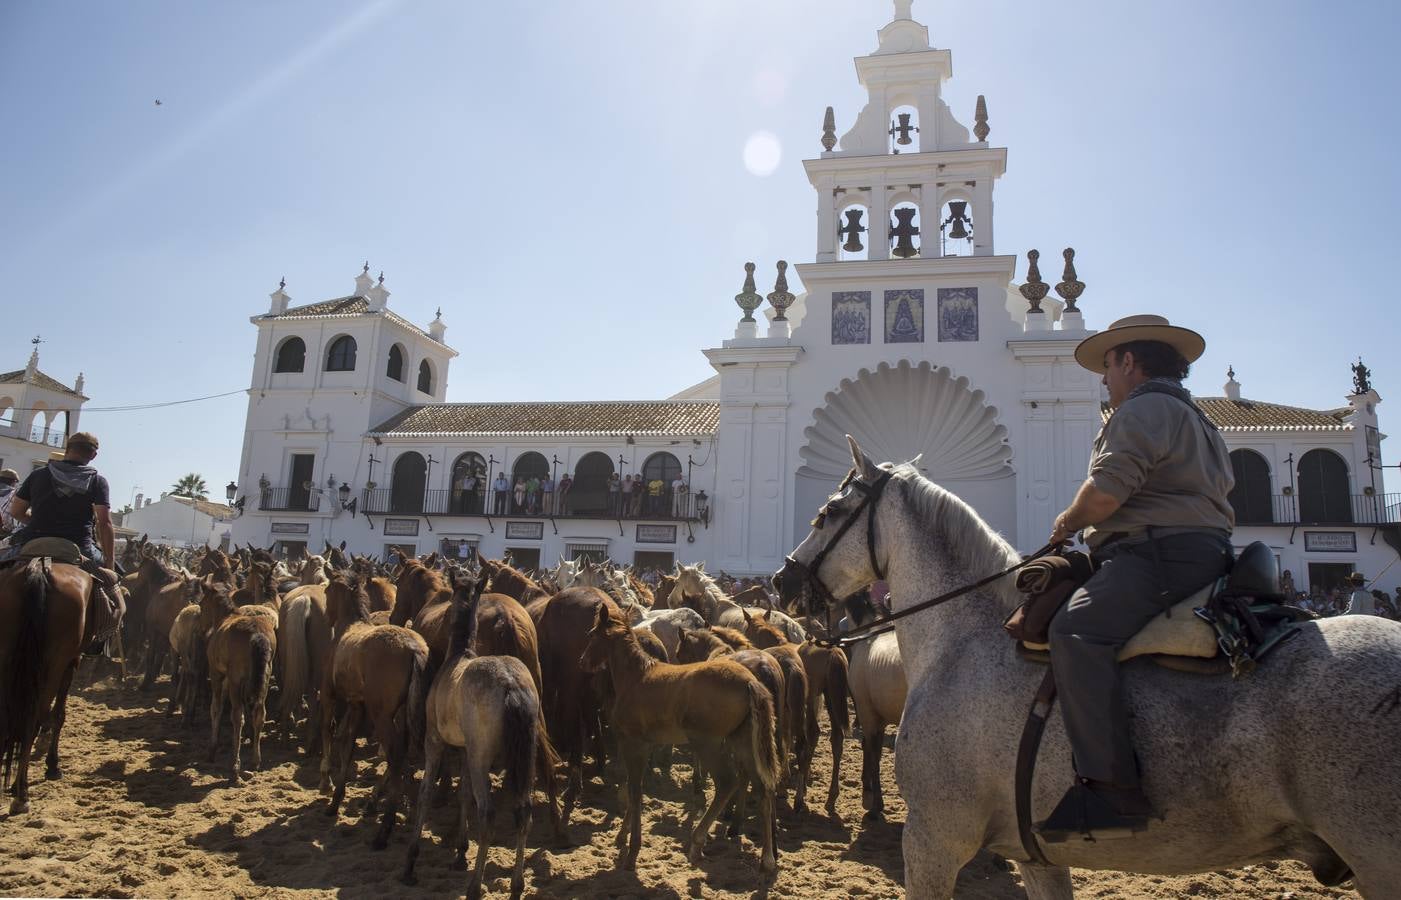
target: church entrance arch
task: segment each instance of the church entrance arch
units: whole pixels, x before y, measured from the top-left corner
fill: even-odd
[[[956,376],[946,367],[903,360],[894,365],[883,362],[873,370],[862,369],[826,395],[824,405],[814,410],[799,453],[803,462],[795,478],[794,535],[803,535],[812,516],[851,468],[851,454],[845,435],[852,435],[872,460],[903,462],[919,457],[918,467],[923,475],[971,503],[990,524],[1009,535],[1015,535],[1017,521],[1014,473],[1006,427],[998,423],[998,410],[987,403],[983,391],[973,388],[966,377]]]

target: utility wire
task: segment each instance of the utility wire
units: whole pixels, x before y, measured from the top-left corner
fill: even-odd
[[[92,412],[113,412],[145,410],[198,402],[246,393],[248,389],[239,389],[227,392],[193,398],[144,404],[102,407],[81,407],[76,411],[84,414]],[[13,412],[48,411],[55,411],[48,407],[24,408],[8,407],[5,411]]]

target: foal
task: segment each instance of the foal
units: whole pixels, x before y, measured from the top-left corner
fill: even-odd
[[[478,656],[473,648],[478,626],[478,605],[485,580],[461,573],[454,577],[451,632],[446,661],[434,679],[425,707],[425,766],[414,816],[414,836],[409,848],[402,879],[407,884],[417,883],[413,874],[425,817],[431,805],[444,752],[448,747],[461,748],[460,815],[455,856],[464,862],[468,844],[468,800],[475,800],[478,820],[478,852],[465,895],[472,900],[480,896],[492,820],[491,772],[499,760],[505,767],[504,786],[512,800],[517,838],[511,885],[512,897],[519,898],[523,889],[524,848],[532,817],[532,802],[537,756],[542,758],[553,826],[557,838],[564,836],[553,773],[557,758],[546,736],[539,698],[531,672],[516,656]]]
[[[245,710],[250,716],[252,764],[255,770],[261,766],[261,734],[266,715],[266,701],[276,647],[276,619],[270,615],[242,613],[247,607],[236,607],[227,585],[213,582],[207,577],[200,584],[200,631],[208,636],[206,652],[211,690],[211,736],[208,760],[213,761],[217,750],[219,730],[225,704],[229,705],[233,746],[231,779],[236,782],[241,776],[240,754]]]
[[[322,789],[329,787],[333,751],[340,751],[340,777],[326,813],[331,817],[337,814],[354,767],[353,752],[362,717],[368,717],[386,762],[386,772],[368,805],[372,815],[377,797],[384,802],[384,816],[372,844],[374,849],[385,848],[404,789],[409,745],[421,741],[428,647],[421,636],[408,629],[392,625],[371,625],[370,601],[361,575],[338,573],[327,587],[327,614],[335,638],[321,696],[322,718]]]
[[[713,775],[717,787],[712,802],[692,832],[689,859],[695,865],[700,859],[708,833],[717,815],[728,806],[740,784],[735,768],[761,787],[762,870],[769,874],[777,870],[773,844],[774,791],[783,771],[776,744],[773,706],[765,687],[743,665],[723,658],[687,665],[673,665],[656,661],[642,650],[635,635],[610,604],[600,604],[579,665],[592,672],[607,668],[616,695],[611,721],[618,734],[628,776],[628,807],[618,834],[619,868],[634,869],[641,842],[642,784],[649,744],[691,744],[697,757]]]

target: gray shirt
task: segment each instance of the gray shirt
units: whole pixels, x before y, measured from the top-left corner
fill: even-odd
[[[1234,484],[1230,455],[1217,429],[1202,421],[1195,408],[1175,397],[1161,393],[1134,393],[1115,411],[1096,439],[1089,464],[1089,479],[1095,487],[1121,501],[1121,506],[1100,524],[1084,529],[1085,541],[1094,549],[1115,533],[1137,535],[1149,527],[1214,529],[1229,533],[1234,526],[1234,513],[1227,497]]]

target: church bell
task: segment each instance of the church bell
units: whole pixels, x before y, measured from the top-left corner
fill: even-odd
[[[864,249],[859,236],[867,229],[859,223],[864,211],[859,209],[847,210],[844,214],[848,220],[846,225],[838,229],[838,235],[846,237],[846,242],[842,245],[842,249],[849,252],[858,252]]]
[[[893,121],[889,134],[896,138],[895,143],[901,146],[906,146],[912,144],[911,131],[918,133],[919,127],[910,125],[911,113],[900,113],[896,115],[899,123]]]
[[[897,241],[890,253],[895,257],[905,259],[918,255],[919,251],[913,244],[912,238],[920,234],[920,229],[913,225],[912,219],[918,211],[913,208],[895,208],[894,213],[897,222],[896,227],[891,230],[891,237]]]
[[[969,239],[971,234],[967,229],[966,225],[971,225],[971,221],[966,214],[967,201],[949,201],[950,214],[943,224],[947,226],[953,226],[949,229],[948,237],[952,239]]]

